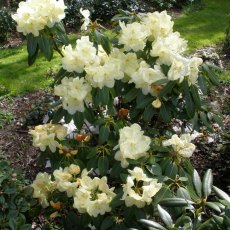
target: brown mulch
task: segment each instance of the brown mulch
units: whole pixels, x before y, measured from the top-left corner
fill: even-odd
[[[3,156],[11,161],[13,167],[21,166],[24,171],[26,178],[32,181],[40,170],[40,168],[37,164],[37,160],[39,153],[37,149],[32,146],[32,140],[28,133],[28,127],[24,127],[22,124],[22,118],[25,118],[35,104],[43,98],[47,93],[47,91],[37,91],[39,92],[29,93],[25,95],[12,98],[5,98],[0,101],[0,111],[9,112],[13,113],[14,117],[14,121],[10,124],[3,127],[0,131],[0,151],[3,152]]]

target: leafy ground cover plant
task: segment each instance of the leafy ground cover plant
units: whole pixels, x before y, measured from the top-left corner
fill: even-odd
[[[28,221],[29,217],[28,211],[31,211],[33,204],[36,204],[36,201],[32,199],[32,195],[33,191],[30,186],[26,186],[25,180],[20,170],[13,170],[9,162],[5,160],[1,159],[0,162],[0,229],[9,229],[14,230],[18,229],[23,230],[27,230],[31,229],[31,225]]]
[[[68,43],[61,21],[64,17],[64,1],[39,1],[29,0],[22,4],[14,16],[20,32],[27,36],[28,62],[31,66],[35,61],[40,50],[48,60],[52,60],[54,49],[62,56],[62,67],[55,79],[54,94],[60,97],[60,101],[55,104],[52,122],[37,126],[29,132],[33,137],[33,144],[41,150],[41,161],[50,160],[51,174],[40,172],[32,184],[34,190],[33,197],[38,199],[49,219],[65,229],[85,229],[89,228],[104,229],[141,229],[145,226],[160,229],[179,229],[183,228],[194,229],[220,229],[229,225],[229,195],[213,185],[213,172],[209,169],[201,179],[189,160],[196,147],[193,143],[192,131],[203,126],[212,131],[211,121],[220,122],[220,117],[203,103],[202,95],[207,93],[208,85],[218,85],[218,80],[209,64],[196,57],[186,58],[183,53],[188,45],[178,32],[174,32],[172,19],[165,11],[137,15],[122,10],[112,21],[117,25],[111,33],[113,36],[107,38],[105,29],[96,22],[90,22],[90,11],[79,9],[85,19],[81,29],[89,32],[77,39],[75,47]],[[176,119],[181,121],[181,131],[173,132],[172,121]],[[37,13],[29,15],[30,23],[24,20],[32,10]],[[59,43],[64,45],[60,50]]]

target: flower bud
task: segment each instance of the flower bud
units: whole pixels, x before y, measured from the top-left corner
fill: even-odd
[[[124,117],[128,115],[129,111],[128,109],[122,108],[118,111],[118,115],[122,117]]]
[[[161,85],[153,84],[152,83],[151,88],[154,94],[155,93],[159,93],[163,88]]]
[[[80,171],[81,171],[79,166],[77,165],[72,164],[70,165],[68,170],[70,174],[72,174],[76,175],[80,173]]]
[[[61,209],[61,202],[57,201],[59,202],[56,202],[50,201],[50,204],[52,208],[59,210]]]
[[[50,215],[50,219],[54,219],[58,216],[58,212],[57,211],[51,214]]]
[[[152,106],[155,108],[160,108],[161,106],[161,102],[158,98],[152,102]]]
[[[78,142],[82,142],[86,139],[87,135],[85,134],[78,134],[76,135],[76,139]]]

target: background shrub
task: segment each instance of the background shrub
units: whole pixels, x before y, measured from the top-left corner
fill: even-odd
[[[152,7],[156,10],[166,10],[172,8],[177,8],[181,9],[182,8],[185,6],[196,4],[202,3],[201,2],[201,0],[146,0],[142,2],[144,2],[148,5]]]
[[[118,11],[120,9],[131,11],[140,11],[140,5],[137,0],[106,0],[102,1],[98,0],[83,0],[79,1],[73,0],[65,0],[65,4],[66,4],[68,8],[66,11],[66,16],[65,21],[67,26],[72,27],[74,27],[80,24],[80,20],[83,16],[79,13],[80,8],[87,9],[91,12],[91,20],[100,19],[105,22],[110,20]]]
[[[226,55],[230,55],[230,13],[228,16],[228,24],[226,30],[226,36],[223,48],[223,50]]]
[[[15,23],[11,17],[11,12],[8,8],[4,7],[3,6],[0,10],[0,42],[2,42],[6,41],[8,34],[14,30],[15,30]]]

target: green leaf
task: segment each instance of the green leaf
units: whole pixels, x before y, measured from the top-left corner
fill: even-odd
[[[166,105],[164,104],[166,103],[162,103],[160,110],[160,115],[162,118],[164,122],[169,123],[171,120],[171,111],[170,111],[168,106]]]
[[[181,187],[177,190],[177,196],[180,198],[182,198],[186,200],[190,200],[191,202],[191,197],[189,193],[185,188]]]
[[[38,42],[40,50],[43,52],[47,60],[50,61],[52,59],[53,55],[53,45],[52,40],[45,35],[40,35],[38,38]]]
[[[224,127],[223,118],[222,120],[221,116],[215,114],[214,113],[212,117],[213,119],[220,127]]]
[[[170,68],[170,66],[163,64],[161,66],[162,72],[163,72],[165,76],[167,76]]]
[[[169,213],[158,204],[157,207],[159,214],[161,218],[167,227],[172,227],[173,223],[172,219]]]
[[[179,228],[183,227],[186,223],[191,223],[192,221],[190,217],[189,216],[185,216],[183,215],[177,219],[175,223],[175,227],[181,227]]]
[[[109,88],[104,86],[101,90],[99,90],[101,101],[104,105],[107,105],[109,103],[110,97],[110,89]]]
[[[159,202],[165,198],[169,198],[173,196],[173,195],[170,189],[166,187],[162,187],[155,196],[154,199],[154,205],[158,204]]]
[[[150,121],[152,118],[155,113],[156,115],[156,111],[153,107],[152,104],[149,104],[145,109],[144,114],[143,112],[143,117],[144,121]]]
[[[96,148],[91,148],[91,150],[90,150],[88,155],[87,155],[86,159],[96,158],[97,152]]]
[[[31,224],[25,224],[19,229],[22,230],[31,230]]]
[[[188,204],[192,204],[195,202],[192,202],[192,201],[181,198],[166,198],[162,200],[158,203],[160,204],[167,207],[182,207],[190,205]]]
[[[159,93],[158,95],[159,97],[163,97],[170,93],[171,93],[171,92],[173,88],[176,84],[176,81],[169,81]]]
[[[30,34],[27,35],[27,50],[29,55],[32,56],[36,53],[37,48],[38,44],[38,37],[34,37],[34,35],[30,33]]]
[[[173,162],[169,161],[167,164],[166,170],[165,171],[165,175],[172,179],[176,179],[175,178],[178,173],[178,169],[177,165]]]
[[[221,213],[221,210],[219,206],[214,203],[216,202],[206,202],[205,205],[214,210],[220,213]]]
[[[78,130],[82,130],[81,129],[84,123],[84,113],[80,112],[76,112],[73,117],[74,123],[78,129]]]
[[[207,82],[205,77],[201,75],[200,75],[198,79],[198,83],[201,90],[204,95],[208,94],[207,93]]]
[[[101,126],[99,132],[99,144],[103,144],[104,143],[108,140],[109,136],[109,127],[105,126]]]
[[[213,70],[209,68],[210,67],[206,64],[203,64],[202,66],[204,71],[208,77],[212,84],[217,86],[219,85],[219,81],[217,76]]]
[[[153,227],[153,228],[162,230],[166,230],[167,229],[163,227],[163,226],[156,222],[151,220],[144,219],[141,219],[137,221],[149,227]]]
[[[198,228],[195,229],[197,230],[204,230],[215,229],[213,228],[212,219],[209,219],[203,223],[201,225],[200,224]]]
[[[96,169],[98,166],[98,158],[94,157],[95,158],[90,158],[92,159],[88,160],[87,165],[87,170],[89,170],[93,168],[94,169]]]
[[[39,48],[37,45],[36,52],[35,51],[34,55],[30,55],[29,53],[28,57],[28,65],[31,66],[35,61],[38,55]]]
[[[218,197],[220,197],[220,198],[225,200],[229,202],[230,202],[230,196],[226,193],[220,189],[215,186],[213,186],[213,188]]]
[[[193,102],[192,97],[189,91],[187,91],[184,97],[185,97],[185,104],[186,102],[185,106],[187,114],[189,118],[193,118],[195,114],[195,106]]]
[[[54,112],[54,117],[53,115],[52,122],[54,123],[58,123],[64,116],[66,112],[61,106],[57,111]]]
[[[201,107],[200,95],[199,95],[197,87],[195,85],[191,85],[190,88],[193,100],[194,100],[195,104],[197,107],[198,108],[200,109]]]
[[[125,96],[125,103],[126,103],[130,102],[136,98],[140,91],[139,89],[133,87],[130,91],[129,89],[129,91]]]
[[[67,112],[69,111],[65,111],[64,119],[66,124],[69,124],[71,121],[73,117],[72,115]]]
[[[84,117],[85,115],[86,120],[92,124],[94,123],[96,119],[94,114],[92,108],[88,107],[85,106]]]
[[[98,168],[101,176],[107,175],[106,174],[109,168],[109,162],[107,157],[105,156],[101,156],[100,158],[99,156],[98,164]]]
[[[123,205],[124,204],[124,200],[121,200],[122,196],[123,196],[123,192],[119,192],[121,193],[117,193],[116,197],[111,201],[110,206],[110,207],[115,208],[116,208]]]
[[[213,182],[213,177],[212,170],[210,169],[208,169],[205,174],[203,180],[202,186],[203,190],[203,195],[207,197],[207,195],[208,197],[211,193]]]
[[[187,114],[189,118],[193,118],[195,114],[195,107],[193,102],[192,97],[190,93],[188,81],[189,80],[185,79],[184,80],[181,85],[182,85],[182,88],[185,101],[185,107]]]
[[[223,217],[218,216],[214,214],[212,214],[214,220],[218,225],[222,225],[223,223]]]
[[[200,125],[198,117],[198,113],[195,113],[194,117],[191,119],[191,121],[193,129],[199,131]]]
[[[108,55],[111,53],[111,47],[109,39],[107,36],[102,36],[101,40],[101,44],[103,48]]]
[[[9,226],[11,230],[17,230],[17,226],[16,219],[12,218],[10,218],[9,221]]]
[[[193,174],[193,182],[195,189],[196,192],[199,197],[203,196],[202,195],[202,183],[199,175],[197,171],[194,169]]]
[[[137,104],[136,108],[141,109],[139,108],[144,108],[149,105],[153,106],[151,104],[153,100],[153,97],[145,97],[141,102]]]
[[[103,221],[101,225],[101,229],[99,230],[105,230],[110,229],[110,228],[114,223],[113,218],[111,216],[107,216]]]
[[[159,164],[155,163],[156,164],[149,166],[148,164],[146,167],[149,172],[153,175],[162,175],[162,172],[161,168]]]
[[[34,37],[34,35],[30,33],[30,34],[27,35],[27,43],[28,59],[28,64],[31,65],[34,63],[38,54],[38,49],[39,51],[38,44],[38,38],[36,37]]]
[[[57,42],[63,43],[62,44],[67,46],[69,44],[68,37],[66,34],[64,26],[61,22],[55,24],[55,29],[56,29],[55,31],[57,35],[58,36],[54,38],[58,41]]]
[[[117,162],[112,165],[112,169],[110,173],[111,177],[115,178],[113,177],[119,177],[120,173],[121,175],[122,168],[120,164],[120,161],[119,163]]]
[[[208,130],[212,132],[213,130],[211,125],[207,118],[207,114],[203,112],[200,112],[200,117],[202,122],[204,126],[206,126]]]
[[[111,47],[110,42],[108,37],[96,30],[94,32],[94,37],[95,41],[97,44],[101,44],[106,53],[109,55],[111,51]]]

